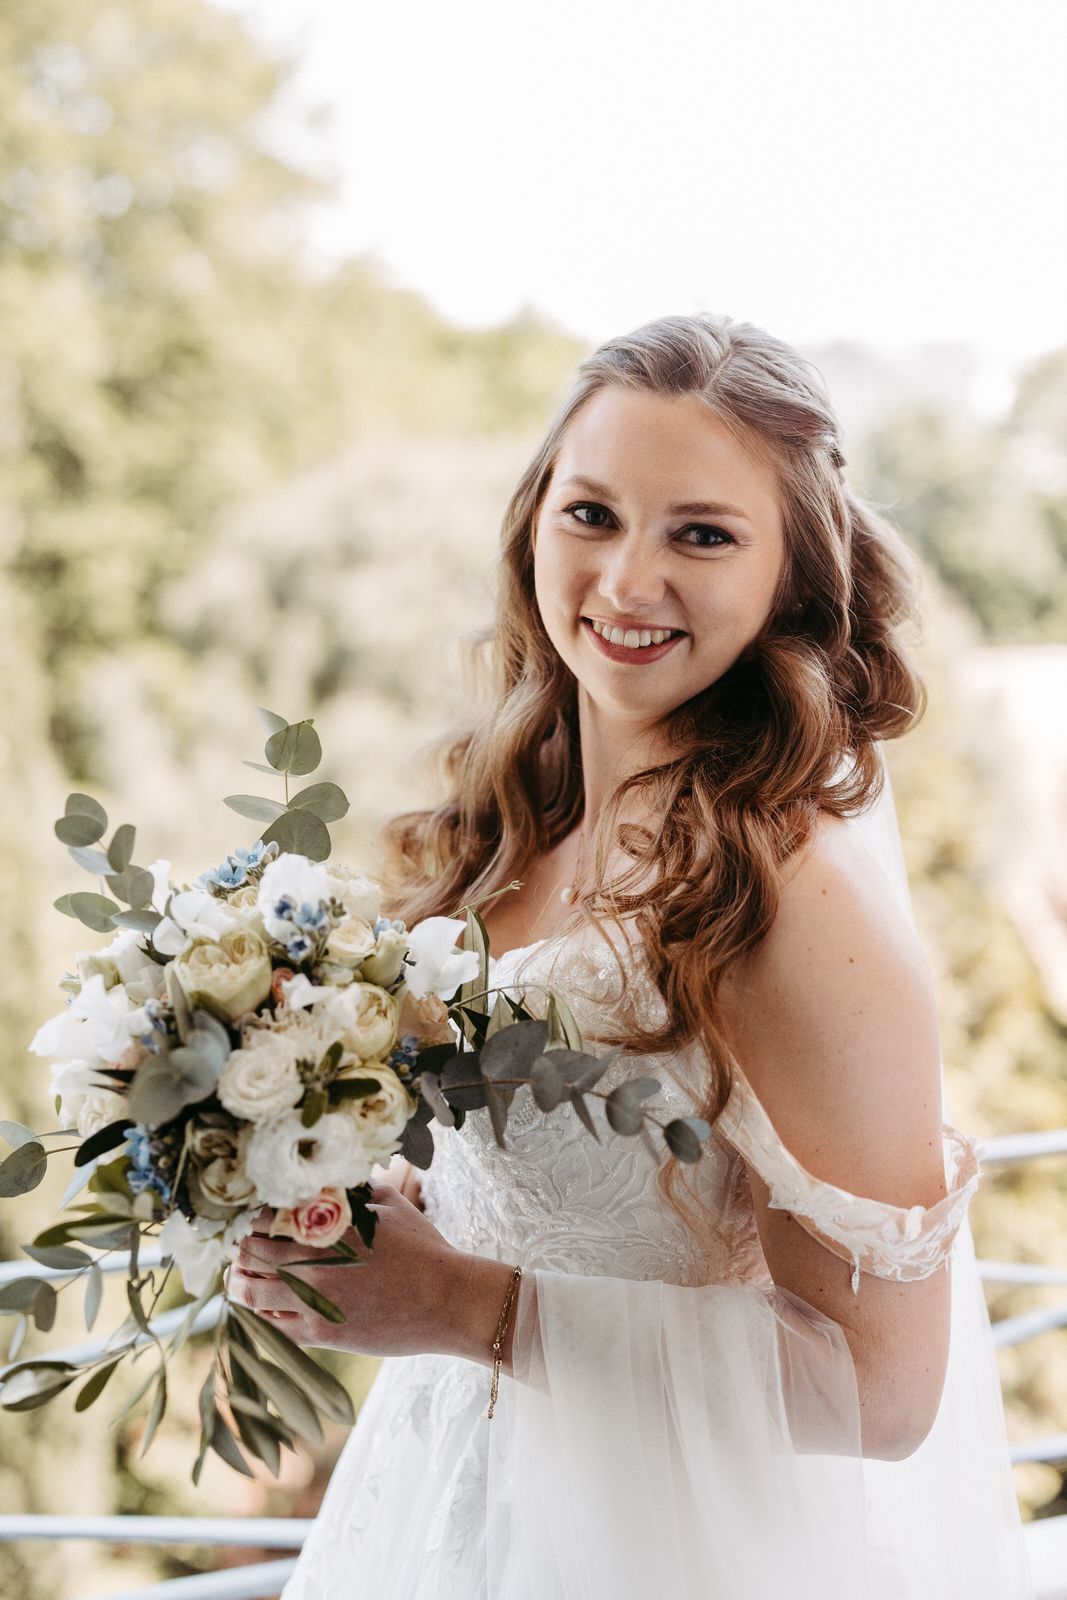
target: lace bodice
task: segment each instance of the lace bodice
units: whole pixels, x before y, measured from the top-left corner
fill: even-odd
[[[527,1090],[517,1096],[508,1115],[505,1150],[496,1145],[487,1111],[469,1113],[460,1131],[436,1129],[434,1162],[421,1178],[427,1214],[454,1244],[476,1253],[556,1270],[690,1285],[771,1282],[760,1244],[747,1168],[752,1167],[769,1187],[771,1205],[789,1210],[810,1233],[853,1265],[852,1288],[857,1291],[860,1270],[900,1280],[926,1276],[945,1262],[979,1179],[978,1144],[947,1122],[943,1130],[947,1195],[932,1207],[899,1207],[852,1194],[809,1173],[784,1146],[742,1071],[736,1067],[733,1092],[698,1162],[687,1167],[686,1177],[695,1198],[717,1219],[714,1240],[698,1239],[664,1199],[654,1174],[666,1152],[657,1134],[652,1151],[640,1137],[615,1134],[596,1103],[593,1114],[601,1139],[595,1142],[568,1102],[542,1113]],[[595,1048],[601,1018],[618,1013],[621,980],[615,956],[598,930],[518,946],[490,964],[490,982],[527,990],[527,1005],[534,1014],[543,1014],[542,996],[533,985],[547,984],[566,996],[587,1045]],[[702,1061],[696,1045],[668,1057],[621,1055],[607,1068],[597,1087],[605,1092],[629,1076],[655,1076],[663,1087],[646,1105],[662,1122],[698,1111]],[[627,1000],[647,1022],[662,1022],[663,1002],[642,961],[631,961],[632,951],[624,952],[630,984]]]

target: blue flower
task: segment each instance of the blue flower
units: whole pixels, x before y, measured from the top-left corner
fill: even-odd
[[[130,1146],[127,1180],[131,1191],[136,1194],[152,1188],[168,1203],[172,1195],[171,1183],[163,1176],[155,1162],[160,1147],[146,1127],[137,1124],[127,1135]]]

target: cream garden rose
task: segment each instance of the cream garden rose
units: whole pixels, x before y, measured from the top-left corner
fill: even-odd
[[[373,954],[363,962],[361,971],[365,980],[383,986],[393,983],[400,973],[404,964],[404,956],[408,947],[408,934],[387,926],[378,936]]]
[[[233,1116],[253,1122],[268,1121],[295,1106],[301,1097],[304,1085],[297,1065],[298,1057],[292,1036],[285,1032],[258,1028],[245,1033],[245,1043],[230,1055],[219,1078],[216,1092],[221,1103]]]
[[[344,990],[344,999],[350,1018],[342,1037],[343,1044],[362,1060],[376,1059],[391,1049],[396,1037],[398,1006],[396,999],[378,985],[357,981]]]
[[[395,1071],[384,1062],[362,1062],[353,1075],[363,1078],[375,1078],[381,1086],[376,1093],[343,1101],[340,1108],[357,1126],[361,1143],[373,1161],[384,1165],[397,1150],[407,1123],[417,1108],[417,1101],[404,1085]]]
[[[333,929],[326,942],[325,955],[329,961],[352,968],[359,966],[376,949],[376,940],[371,925],[364,919],[349,913],[345,920]]]
[[[189,1138],[190,1165],[187,1179],[191,1198],[198,1214],[212,1218],[227,1218],[234,1212],[250,1206],[257,1200],[255,1187],[245,1170],[244,1155],[248,1140],[248,1130],[209,1125],[194,1128]]]
[[[231,1023],[258,1007],[270,993],[273,973],[268,947],[263,937],[253,929],[241,926],[222,933],[218,940],[197,940],[171,963],[192,1007],[201,1003]]]

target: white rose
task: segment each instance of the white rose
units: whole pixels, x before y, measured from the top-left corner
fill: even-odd
[[[126,1098],[109,1088],[92,1087],[85,1092],[75,1113],[75,1126],[80,1137],[86,1139],[108,1125],[128,1117]],[[69,1114],[68,1103],[64,1101],[65,1114]]]
[[[227,1128],[203,1127],[195,1130],[190,1138],[189,1147],[191,1161],[187,1179],[193,1204],[198,1212],[207,1217],[228,1217],[235,1209],[249,1208],[256,1200],[255,1187],[245,1169],[244,1160],[249,1129],[236,1130]]]
[[[334,999],[328,1008],[329,1014],[336,1019],[347,1016],[342,1039],[345,1047],[364,1060],[376,1059],[388,1053],[395,1043],[399,1007],[396,998],[376,985],[362,982],[354,982]]]
[[[258,886],[257,907],[268,936],[287,945],[296,930],[292,920],[279,914],[279,906],[285,900],[298,910],[306,905],[314,911],[330,898],[330,890],[325,866],[298,854],[286,852],[271,861],[264,870]]]
[[[273,971],[266,941],[250,927],[238,927],[222,934],[218,942],[199,940],[173,962],[174,971],[192,1007],[201,1004],[231,1023],[261,1005],[270,993]]]
[[[300,1112],[292,1109],[276,1119],[256,1125],[248,1139],[245,1167],[264,1203],[277,1207],[291,1207],[318,1194],[325,1187],[351,1188],[370,1179],[372,1161],[361,1142],[356,1122],[348,1115],[327,1112],[309,1128],[303,1125]]]
[[[344,921],[336,926],[329,935],[325,948],[327,958],[354,968],[375,951],[376,940],[370,923],[350,912]]]
[[[257,1029],[251,1036],[246,1034],[246,1044],[231,1053],[219,1078],[216,1091],[221,1104],[235,1117],[254,1122],[269,1120],[296,1105],[303,1092],[303,1082],[296,1063],[298,1058],[290,1036]]]
[[[364,875],[341,863],[326,863],[330,895],[342,902],[350,915],[372,925],[380,916],[380,890],[378,885]]]
[[[381,1084],[378,1092],[358,1098],[346,1099],[340,1104],[344,1113],[356,1123],[361,1143],[373,1161],[384,1164],[398,1148],[406,1125],[417,1108],[417,1101],[404,1085],[394,1070],[383,1062],[367,1062],[352,1070],[351,1076],[375,1078]]]
[[[401,972],[408,946],[408,934],[389,927],[382,930],[377,939],[374,953],[362,963],[361,974],[367,981],[384,986],[391,984]]]

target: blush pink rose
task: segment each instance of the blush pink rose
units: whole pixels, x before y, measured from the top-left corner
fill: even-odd
[[[317,1195],[290,1208],[281,1208],[276,1211],[269,1230],[271,1236],[287,1236],[306,1246],[324,1249],[336,1243],[352,1224],[350,1205],[345,1191],[339,1187],[325,1187]]]

